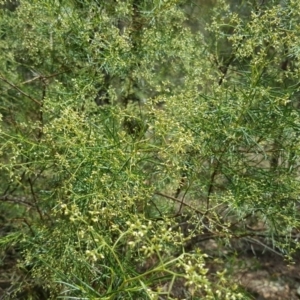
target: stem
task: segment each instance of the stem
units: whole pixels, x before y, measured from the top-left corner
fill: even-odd
[[[40,106],[41,106],[41,102],[32,97],[23,91],[18,87],[9,81],[0,74],[0,79],[4,82],[6,83],[12,87],[20,93],[34,102]]]

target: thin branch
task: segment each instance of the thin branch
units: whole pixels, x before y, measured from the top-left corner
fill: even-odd
[[[189,186],[187,187],[183,196],[181,200],[181,203],[177,213],[178,216],[181,212],[184,204],[184,201],[185,197],[188,192],[191,185],[187,185]]]
[[[45,80],[56,76],[62,74],[66,73],[68,71],[62,71],[60,72],[59,72],[52,74],[48,76],[40,75],[34,77],[28,80],[21,83],[21,84],[25,84],[30,83],[37,80]]]
[[[223,82],[227,75],[229,69],[232,64],[236,59],[236,54],[237,50],[241,47],[242,43],[242,40],[237,46],[234,53],[233,51],[227,61],[224,65],[220,66],[218,61],[215,57],[215,61],[218,67],[218,69],[222,74],[218,82],[219,87],[220,86],[224,83]],[[245,38],[246,37],[243,37],[243,41]]]
[[[28,200],[27,198],[23,197],[15,197],[7,195],[3,195],[5,196],[0,196],[0,201],[7,202],[11,202],[19,204],[21,204],[31,207],[35,207],[35,205],[29,201]]]
[[[210,179],[210,183],[209,185],[207,197],[206,202],[206,207],[207,205],[206,209],[209,210],[210,202],[210,198],[211,194],[213,191],[214,184],[215,182],[215,178],[217,175],[219,170],[220,162],[218,159],[217,162],[216,167],[215,167]],[[223,152],[221,156],[220,159],[223,155]]]
[[[224,66],[219,66],[218,68],[220,72],[221,70],[222,75],[219,80],[218,83],[221,86],[228,72],[230,66],[234,60],[236,55],[232,54],[228,61]]]
[[[33,236],[35,236],[35,234],[34,230],[33,230],[31,225],[27,220],[26,218],[16,218],[12,220],[18,221],[22,221],[27,225]]]
[[[151,200],[150,200],[152,204],[153,204],[155,208],[158,212],[161,218],[163,215],[162,213],[156,204],[153,200],[152,198]]]
[[[23,95],[31,100],[40,106],[41,106],[41,102],[32,97],[23,91],[18,87],[14,84],[9,81],[0,74],[0,79],[4,82],[6,83],[13,88]]]
[[[31,192],[35,205],[35,207],[42,221],[44,219],[43,216],[43,215],[37,203],[37,199],[34,191],[33,186],[31,179],[30,177],[28,180],[30,187]]]
[[[231,239],[244,239],[250,242],[250,243],[259,245],[265,248],[269,251],[274,253],[282,257],[285,256],[266,244],[257,239],[258,238],[266,238],[268,234],[261,234],[253,232],[244,232],[246,233],[236,234],[232,235]],[[219,239],[226,238],[229,236],[225,233],[215,232],[211,232],[209,233],[202,233],[197,235],[193,237],[188,241],[186,243],[184,246],[185,251],[189,252],[193,250],[195,245],[210,239]],[[284,238],[286,237],[282,235],[278,235],[277,238]]]
[[[155,192],[155,194],[169,199],[179,203],[182,205],[183,205],[191,209],[197,213],[204,215],[205,215],[205,213],[199,210],[184,202],[180,199],[178,199],[174,197],[168,195],[160,192]]]
[[[30,83],[37,80],[41,79],[42,77],[43,76],[39,75],[37,76],[36,76],[28,80],[21,83],[21,84],[25,84]]]
[[[254,237],[246,237],[248,238],[243,238],[246,240],[250,242],[251,243],[252,243],[262,246],[268,250],[282,257],[284,257],[284,255],[283,255],[271,247],[270,247],[264,243],[258,240],[253,238]]]

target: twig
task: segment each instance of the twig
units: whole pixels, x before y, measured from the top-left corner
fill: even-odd
[[[26,225],[27,225],[33,236],[35,236],[35,234],[34,230],[33,230],[31,225],[27,220],[26,218],[15,218],[14,220],[18,221],[17,220],[23,221]]]
[[[221,161],[217,160],[217,163],[215,168],[210,178],[210,182],[207,195],[206,204],[206,209],[209,210],[210,202],[210,198],[211,194],[213,191],[214,183],[216,175],[217,176],[219,169],[220,162]],[[222,153],[220,158],[222,157],[224,152]]]
[[[3,195],[5,196],[0,196],[0,201],[11,202],[15,203],[22,204],[26,205],[30,207],[35,207],[35,205],[27,200],[25,197],[15,197],[7,195]]]
[[[1,80],[9,85],[15,89],[20,93],[34,102],[40,106],[41,106],[41,102],[32,97],[23,91],[18,87],[14,84],[9,81],[0,74],[0,78]]]
[[[184,194],[181,200],[181,203],[177,213],[179,215],[181,212],[184,204],[184,200],[186,195],[187,194],[190,187],[190,185],[188,185],[187,189],[186,189]]]
[[[268,250],[282,257],[284,257],[284,255],[283,255],[277,251],[267,245],[260,241],[251,237],[246,237],[248,238],[243,238],[249,241],[250,243],[254,243],[256,244],[264,247]]]
[[[21,84],[25,84],[30,83],[36,80],[41,80],[39,79],[43,80],[51,78],[56,76],[67,72],[68,71],[62,71],[60,72],[59,72],[52,74],[48,76],[40,75],[34,77],[28,80],[21,83]]]
[[[44,219],[43,216],[43,215],[37,203],[37,199],[34,191],[33,186],[31,179],[32,178],[28,178],[28,180],[30,187],[31,192],[35,205],[35,207],[42,221]]]
[[[155,202],[154,203],[153,199],[150,200],[152,204],[153,204],[155,208],[158,212],[161,218],[163,216],[162,212],[160,210],[157,206]]]
[[[179,199],[176,198],[160,192],[155,192],[155,194],[169,199],[179,203],[182,205],[183,205],[191,209],[197,213],[204,215],[205,215],[205,213],[195,208]]]

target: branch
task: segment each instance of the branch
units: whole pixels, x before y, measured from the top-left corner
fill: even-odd
[[[42,221],[44,219],[43,216],[43,215],[37,203],[37,199],[33,188],[33,184],[31,178],[29,178],[28,181],[29,183],[32,196],[35,203],[35,207]]]
[[[37,80],[44,80],[54,77],[58,75],[63,74],[67,72],[67,70],[63,70],[65,71],[57,72],[56,73],[46,76],[42,75],[38,75],[28,80],[21,83],[21,84],[25,84],[30,83]]]
[[[155,192],[155,194],[169,199],[179,203],[182,205],[187,207],[191,209],[197,213],[204,215],[205,215],[205,213],[195,208],[179,199],[176,198],[160,192]]]
[[[23,197],[15,197],[7,195],[2,195],[4,196],[0,196],[0,201],[7,202],[11,202],[21,204],[32,207],[35,207],[35,205],[29,201],[28,202],[27,198]]]
[[[9,81],[0,74],[0,79],[4,82],[6,83],[13,88],[23,95],[31,100],[40,106],[41,106],[41,102],[32,97],[23,91],[18,87]]]

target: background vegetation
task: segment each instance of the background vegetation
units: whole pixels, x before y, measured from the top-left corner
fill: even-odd
[[[0,146],[0,203],[2,268],[10,282],[3,299],[246,299],[251,297],[234,278],[236,250],[250,247],[254,242],[292,262],[299,246],[299,145],[300,1],[295,1],[155,0],[94,1],[76,0],[22,0],[18,2],[0,1],[0,111],[1,115]],[[6,272],[8,256],[13,258]],[[207,249],[202,244],[214,243]]]

